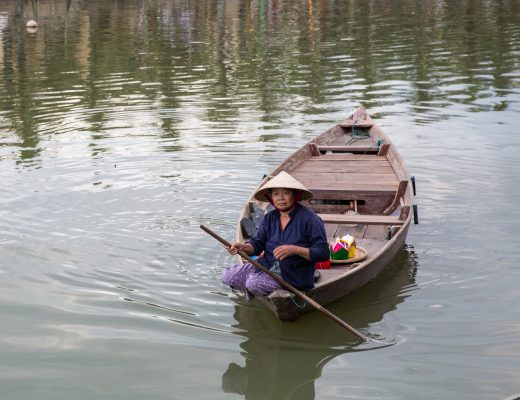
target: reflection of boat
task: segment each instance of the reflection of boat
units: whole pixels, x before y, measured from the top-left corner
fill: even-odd
[[[325,328],[323,323],[309,323],[308,319],[289,324],[282,323],[273,318],[271,313],[267,312],[264,307],[241,304],[236,304],[234,316],[238,323],[234,327],[237,335],[244,336],[245,340],[241,344],[244,366],[232,361],[222,376],[222,387],[224,391],[241,394],[246,399],[315,399],[315,381],[321,376],[324,366],[336,356],[353,351],[367,350],[374,348],[371,342],[368,347],[362,347],[356,339],[345,335],[345,331],[332,323]],[[403,248],[386,270],[366,286],[366,290],[359,291],[334,305],[336,316],[350,320],[355,326],[366,327],[382,320],[386,313],[396,309],[399,303],[404,302],[410,289],[414,284],[414,274],[416,267],[413,252]],[[383,334],[379,337],[386,341],[391,334]],[[322,318],[319,314],[315,313],[308,318]]]
[[[363,108],[358,108],[354,114],[312,140],[294,153],[272,172],[271,177],[282,171],[289,172],[313,192],[314,198],[304,203],[320,215],[324,222],[330,240],[348,233],[356,238],[357,245],[369,251],[367,257],[359,262],[341,265],[334,264],[330,269],[321,270],[321,275],[314,289],[305,293],[320,304],[325,305],[336,301],[367,283],[379,274],[394,257],[405,241],[412,215],[411,209],[413,197],[411,181],[406,165],[392,142],[367,114]],[[292,294],[284,290],[278,290],[267,296],[258,298],[283,321],[295,321],[301,314],[314,310],[310,304],[299,304]],[[270,205],[259,202],[251,196],[243,209],[237,229],[237,241],[245,241],[253,234],[255,228]],[[266,177],[258,186],[262,185],[270,178]]]

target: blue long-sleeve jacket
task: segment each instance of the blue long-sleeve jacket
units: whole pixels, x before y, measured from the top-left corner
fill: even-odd
[[[280,221],[280,212],[276,209],[267,213],[264,217],[255,236],[248,241],[254,248],[254,255],[260,255],[263,251],[264,255],[257,260],[268,269],[277,261],[273,253],[276,247],[286,244],[295,245],[308,248],[311,261],[299,256],[290,256],[280,261],[280,266],[283,279],[300,290],[308,290],[314,286],[314,273],[315,263],[327,260],[330,256],[329,247],[323,222],[313,211],[298,203],[289,214],[290,220],[282,232]]]

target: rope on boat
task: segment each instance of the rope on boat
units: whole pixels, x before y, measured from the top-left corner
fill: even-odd
[[[349,145],[359,140],[366,139],[370,137],[370,136],[367,131],[361,130],[356,130],[355,127],[355,122],[353,122],[352,126],[351,137],[350,141],[346,144]]]
[[[300,308],[301,309],[305,308],[307,306],[307,302],[304,300],[302,305],[300,305],[297,303],[295,297],[297,296],[291,296],[291,298],[296,307]]]
[[[359,140],[366,139],[368,139],[370,136],[368,132],[364,130],[356,130],[355,127],[355,122],[353,122],[352,127],[351,135],[351,139],[347,142],[347,146]],[[383,143],[383,139],[378,139],[376,143],[376,147],[380,148]],[[367,154],[369,150],[368,148],[365,152],[365,154]]]

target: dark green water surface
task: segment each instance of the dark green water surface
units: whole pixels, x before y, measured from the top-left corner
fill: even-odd
[[[119,399],[269,399],[500,400],[520,390],[520,1],[486,1],[182,0],[167,1],[5,0],[0,2],[0,400]],[[412,226],[405,246],[381,277],[329,309],[368,335],[392,343],[388,346],[364,345],[317,312],[293,324],[282,324],[257,303],[247,303],[220,282],[220,270],[234,260],[198,226],[204,223],[231,241],[240,207],[261,178],[296,149],[361,105],[365,106],[399,148],[417,182],[420,225]],[[27,30],[28,19],[37,19],[39,28]]]

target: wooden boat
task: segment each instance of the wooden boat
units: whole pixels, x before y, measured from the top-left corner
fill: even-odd
[[[354,236],[357,245],[367,252],[355,262],[333,263],[329,269],[319,269],[319,277],[314,288],[305,293],[321,305],[326,305],[338,300],[364,285],[378,275],[389,263],[404,244],[412,217],[417,217],[413,200],[415,183],[397,149],[386,134],[378,127],[361,106],[350,116],[306,144],[290,156],[261,181],[253,193],[269,179],[282,171],[288,172],[306,186],[315,195],[312,199],[302,203],[315,211],[323,219],[329,241],[347,234]],[[286,290],[278,290],[265,297],[257,297],[283,321],[295,321],[300,315],[315,310],[308,304],[302,304],[301,300]],[[252,193],[240,214],[236,237],[238,241],[246,241],[255,231],[263,216],[273,206],[255,200]]]

